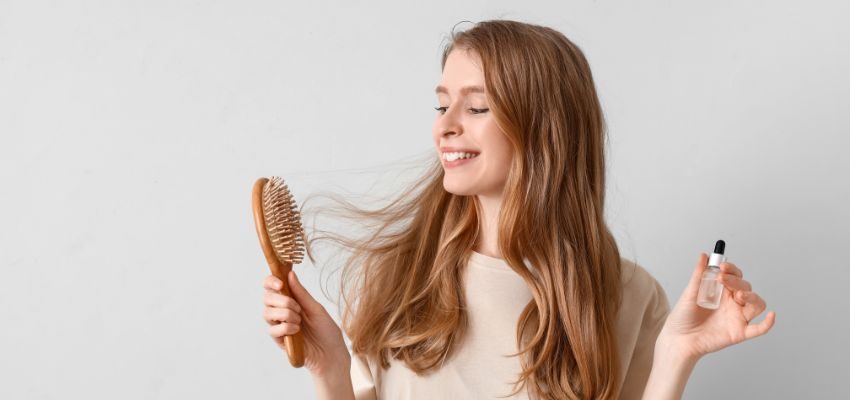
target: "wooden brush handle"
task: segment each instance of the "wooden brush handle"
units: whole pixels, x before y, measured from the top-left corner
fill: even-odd
[[[284,343],[290,362],[294,367],[299,368],[304,365],[304,345],[301,330],[291,335],[284,336]],[[291,263],[285,263],[275,262],[269,264],[272,274],[282,281],[281,293],[289,297],[292,297],[288,282],[288,274],[291,269]],[[304,322],[302,318],[302,329]]]
[[[282,281],[282,287],[281,292],[285,295],[291,297],[291,293],[288,283],[288,274],[292,267],[292,263],[288,262],[281,262],[277,256],[269,236],[263,212],[263,204],[262,193],[263,187],[268,180],[267,178],[260,178],[254,184],[252,196],[252,207],[256,230],[263,252],[272,274]],[[290,362],[294,367],[299,368],[304,365],[304,346],[301,331],[290,335],[284,336],[284,343]],[[304,323],[302,318],[302,328]]]

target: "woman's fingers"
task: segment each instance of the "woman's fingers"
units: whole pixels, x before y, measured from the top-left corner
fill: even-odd
[[[742,312],[747,321],[751,321],[766,309],[766,303],[756,292],[748,291],[742,291],[735,294],[738,297],[742,298],[745,302]]]
[[[263,314],[264,320],[271,325],[275,325],[281,322],[300,324],[301,320],[301,315],[290,309],[271,307],[265,307]]]
[[[270,332],[271,335],[288,335],[293,333],[298,330],[291,327],[294,325],[299,325],[301,321],[301,306],[291,297],[284,295],[278,290],[281,287],[282,281],[273,275],[270,275],[265,278],[263,283],[265,290],[263,301],[265,307],[263,311],[263,319],[276,330]]]
[[[300,305],[291,297],[287,296],[275,291],[267,290],[264,295],[263,300],[265,305],[268,306],[283,308],[289,308],[295,311],[300,314],[302,310]]]
[[[294,334],[300,330],[300,325],[286,322],[282,322],[282,323],[270,326],[269,329],[269,333],[272,337],[277,338]]]
[[[741,279],[735,275],[723,273],[719,277],[720,282],[729,289],[730,294],[733,300],[740,306],[745,306],[747,303],[742,294],[746,292],[752,292],[752,286],[748,281]]]
[[[742,306],[746,306],[747,302],[746,298],[747,298],[746,291],[738,290],[740,291],[731,291],[731,294],[733,299],[738,305]]]
[[[720,265],[721,272],[725,273],[729,273],[735,275],[740,278],[743,278],[743,273],[741,269],[737,267],[734,263],[728,262],[722,262]]]
[[[757,293],[749,291],[736,292],[736,297],[742,298],[746,303],[742,311],[747,321],[751,321],[754,319],[766,309],[766,303]],[[775,322],[775,311],[770,311],[762,321],[756,324],[748,324],[745,328],[744,336],[746,340],[763,335],[771,329]]]
[[[745,340],[760,336],[766,333],[771,329],[774,324],[775,320],[775,311],[770,311],[761,323],[747,325],[745,329]]]
[[[719,277],[720,281],[727,287],[731,290],[736,291],[752,291],[752,285],[747,281],[742,279],[735,275],[727,273],[722,273]]]
[[[280,279],[273,275],[269,275],[264,279],[263,284],[264,288],[270,290],[278,290],[282,288],[282,282]]]

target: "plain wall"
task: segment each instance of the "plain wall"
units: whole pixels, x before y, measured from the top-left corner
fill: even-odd
[[[269,337],[262,316],[262,279],[269,274],[254,232],[249,191],[258,176],[282,175],[299,201],[317,190],[398,191],[400,182],[383,178],[414,158],[434,151],[431,135],[441,47],[454,25],[463,20],[514,19],[557,28],[582,48],[590,62],[609,126],[607,216],[624,256],[638,261],[662,283],[673,305],[683,290],[700,252],[710,252],[716,239],[727,240],[727,254],[778,317],[769,334],[702,358],[684,391],[687,399],[748,398],[848,398],[847,300],[850,179],[850,79],[850,31],[848,2],[674,2],[582,1],[560,2],[427,2],[123,1],[0,1],[0,393],[0,399],[53,399],[312,398],[314,389],[307,369],[294,369]],[[294,267],[313,294],[332,307],[320,288],[324,274],[308,261]]]

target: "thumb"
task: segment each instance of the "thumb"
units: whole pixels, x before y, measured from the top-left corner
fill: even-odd
[[[313,298],[309,292],[303,287],[294,271],[290,270],[288,274],[288,280],[290,291],[293,297],[305,311],[313,314],[320,310],[323,306]]]
[[[697,299],[699,288],[701,284],[702,276],[707,267],[709,257],[705,252],[701,252],[698,260],[694,269],[689,283],[683,295],[688,302],[695,304]]]

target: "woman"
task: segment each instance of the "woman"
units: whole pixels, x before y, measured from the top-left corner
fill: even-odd
[[[354,252],[344,271],[342,295],[347,301],[341,324],[351,341],[353,358],[343,340],[342,332],[327,312],[290,273],[291,299],[278,292],[281,282],[271,275],[265,280],[264,317],[276,342],[283,348],[283,336],[302,330],[305,341],[305,361],[321,399],[492,398],[510,395],[514,398],[565,399],[582,398],[679,399],[692,369],[700,356],[766,333],[773,325],[775,312],[756,325],[747,324],[767,307],[734,263],[721,264],[724,297],[718,310],[701,309],[694,301],[708,256],[700,254],[690,283],[671,312],[663,289],[645,269],[621,256],[603,217],[605,180],[603,116],[588,63],[579,48],[560,33],[549,28],[513,21],[482,21],[469,30],[453,35],[442,56],[442,79],[436,90],[439,105],[432,132],[437,155],[433,169],[395,202],[376,212],[347,207],[356,221],[377,220],[375,234],[358,241],[335,237]]]

